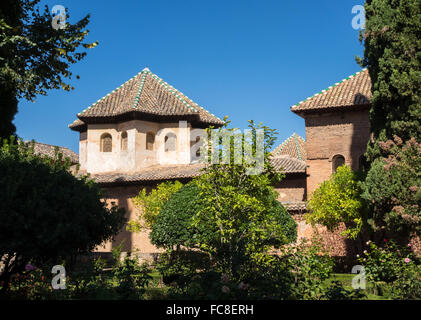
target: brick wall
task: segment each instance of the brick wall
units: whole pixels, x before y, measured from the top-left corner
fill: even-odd
[[[109,252],[114,248],[124,241],[122,252],[135,252],[143,256],[151,256],[162,251],[151,244],[149,238],[149,231],[144,231],[137,233],[128,232],[124,226],[122,231],[115,237],[114,241],[110,241],[95,249],[98,252]],[[143,187],[150,191],[153,186],[140,186],[125,186],[104,188],[107,202],[109,203],[113,202],[120,207],[124,208],[126,211],[126,217],[130,220],[138,220],[139,209],[134,206],[132,198],[136,196]]]
[[[279,196],[277,200],[281,202],[300,202],[305,200],[306,196],[306,174],[297,174],[295,175],[288,175],[278,183],[274,187],[277,192],[278,192]]]
[[[368,110],[356,110],[354,111],[349,111],[312,114],[305,115],[306,135],[307,161],[308,166],[307,171],[308,176],[307,181],[307,193],[308,195],[315,190],[320,183],[329,178],[332,171],[332,158],[336,155],[342,155],[345,159],[345,163],[351,166],[353,170],[359,170],[360,157],[364,154],[369,137],[370,129],[368,114]]]

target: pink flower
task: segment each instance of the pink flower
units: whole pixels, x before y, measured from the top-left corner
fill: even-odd
[[[221,277],[221,282],[223,283],[227,283],[230,279],[229,275],[227,274],[223,274]]]
[[[412,247],[413,246],[409,243],[408,242],[408,247]]]
[[[239,289],[242,290],[247,290],[249,286],[243,282],[241,282],[238,286]]]
[[[224,285],[221,289],[222,292],[225,293],[229,293],[230,291],[229,287],[225,286]]]
[[[25,270],[27,271],[31,271],[36,270],[36,267],[30,264],[28,264],[25,266]]]
[[[406,258],[404,259],[405,263],[409,263],[411,260],[408,258]]]

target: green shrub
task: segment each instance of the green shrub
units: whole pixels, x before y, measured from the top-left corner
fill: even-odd
[[[130,221],[128,225],[128,229],[133,232],[137,232],[146,229],[151,229],[153,226],[162,207],[167,200],[184,185],[178,181],[168,181],[159,184],[148,194],[146,188],[142,189],[137,196],[133,198],[134,205],[140,210],[140,214],[137,220]]]
[[[366,294],[360,289],[354,290],[348,290],[344,288],[342,284],[338,281],[332,281],[331,285],[328,287],[322,296],[322,299],[331,300],[360,300],[364,298],[366,298]]]
[[[333,271],[334,262],[332,258],[327,255],[324,251],[319,240],[313,238],[309,245],[305,240],[298,244],[296,244],[285,249],[284,253],[288,258],[288,266],[294,277],[294,284],[293,291],[291,294],[291,298],[298,299],[318,299],[323,295],[325,287],[324,283],[329,278]]]
[[[199,188],[193,183],[189,183],[181,188],[170,197],[163,205],[152,228],[150,235],[151,242],[158,247],[169,249],[180,246],[191,247],[195,247],[195,240],[197,229],[192,227],[192,218],[202,207],[200,200]]]
[[[343,165],[337,169],[335,173],[327,180],[322,183],[314,192],[311,196],[308,204],[309,212],[305,217],[307,221],[313,225],[317,223],[327,227],[328,230],[333,231],[339,227],[342,222],[346,225],[346,230],[342,232],[343,235],[355,239],[361,231],[364,223],[363,210],[363,204],[360,195],[361,191],[358,182],[357,174],[353,172],[349,166]]]
[[[41,266],[48,263],[56,264],[70,256],[89,252],[102,243],[113,238],[121,229],[126,221],[124,209],[115,206],[109,207],[103,199],[103,194],[99,186],[86,176],[76,177],[69,171],[70,163],[57,152],[52,158],[39,156],[34,154],[33,146],[27,145],[22,141],[18,143],[13,140],[4,140],[0,148],[0,259],[4,266],[0,272],[0,282],[4,281],[3,294],[7,289],[8,281],[12,275],[21,274],[25,271],[25,266],[30,263],[36,266]]]
[[[288,243],[294,243],[297,239],[297,224],[282,204],[275,200],[272,207],[268,211],[268,216],[273,216],[276,222],[282,227],[284,235],[286,236]]]
[[[359,262],[364,265],[366,272],[366,278],[369,282],[374,283],[380,282],[391,283],[398,279],[399,275],[406,269],[408,264],[406,261],[412,262],[417,260],[417,259],[413,252],[407,247],[398,246],[394,241],[385,242],[384,247],[380,247],[373,242],[369,241],[369,250],[365,250],[362,257],[359,257]]]
[[[127,256],[114,268],[113,273],[114,279],[117,283],[116,291],[120,300],[133,299],[140,299],[144,293],[147,286],[152,279],[150,275],[151,270],[146,262],[140,266],[136,258],[131,258]]]
[[[397,280],[392,284],[391,294],[394,299],[407,300],[421,300],[421,267],[412,262],[411,262],[400,275],[399,273]]]
[[[156,266],[156,270],[159,271],[163,278],[163,282],[166,284],[170,284],[174,283],[183,289],[193,276],[200,272],[208,270],[211,266],[210,256],[199,251],[177,250],[178,251],[168,250],[168,251],[160,255]]]

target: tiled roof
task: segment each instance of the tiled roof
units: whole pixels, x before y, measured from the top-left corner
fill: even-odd
[[[282,205],[290,212],[303,212],[307,210],[307,204],[304,202],[282,202]]]
[[[274,157],[271,160],[273,166],[276,171],[287,173],[305,173],[306,171],[306,163],[305,161],[294,158],[288,155],[282,155]]]
[[[77,115],[79,119],[69,125],[70,128],[76,130],[87,122],[92,119],[108,119],[127,114],[136,113],[146,114],[157,117],[162,116],[192,116],[199,122],[204,124],[220,126],[225,122],[201,107],[188,97],[161,79],[147,68],[140,72],[119,87],[84,110]]]
[[[291,111],[292,111],[298,114],[318,110],[340,108],[356,106],[365,106],[369,104],[372,98],[371,87],[371,80],[367,69],[363,69],[362,71],[358,72],[320,92],[291,107]]]
[[[55,148],[57,147],[59,153],[62,153],[64,158],[68,157],[70,160],[71,164],[76,164],[79,162],[79,158],[77,154],[71,150],[67,148],[36,142],[34,142],[34,153],[38,155],[48,156],[49,157],[53,158],[55,155]],[[27,144],[31,145],[31,141],[26,141]]]
[[[137,173],[121,173],[99,174],[90,176],[99,184],[119,184],[117,183],[125,184],[129,183],[154,181],[182,179],[195,177],[199,175],[204,167],[204,164],[186,164],[182,165],[156,165],[140,169]]]
[[[132,173],[112,173],[96,174],[91,176],[98,184],[125,184],[145,182],[150,182],[167,180],[186,179],[193,178],[200,175],[206,164],[197,164],[167,165],[156,165],[140,169],[138,172]],[[275,169],[286,173],[296,173],[305,172],[306,165],[304,161],[288,157],[276,157],[271,160]]]
[[[302,137],[295,133],[294,133],[282,143],[272,152],[273,156],[288,155],[294,158],[301,160],[306,160],[306,143],[305,141]]]

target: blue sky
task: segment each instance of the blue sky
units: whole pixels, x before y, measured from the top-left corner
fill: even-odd
[[[71,81],[75,88],[72,92],[58,91],[49,91],[47,96],[39,96],[34,103],[23,100],[19,103],[19,112],[15,120],[18,135],[23,138],[66,147],[78,152],[78,134],[67,127],[76,118],[76,114],[126,81],[147,66],[156,74],[217,116],[222,118],[227,114],[232,121],[232,127],[246,128],[249,118],[279,130],[278,144],[295,132],[305,137],[304,120],[290,111],[291,106],[324,89],[361,69],[356,63],[354,57],[363,54],[363,48],[358,40],[358,31],[351,27],[353,6],[363,4],[364,0],[326,0],[316,1],[276,0],[232,0],[218,1],[187,0],[167,1],[162,0],[144,1],[55,0],[40,2],[52,6],[59,4],[68,8],[72,23],[90,12],[91,17],[89,41],[99,40],[99,45],[89,51],[86,59],[70,67],[75,75],[79,74],[82,79]]]

